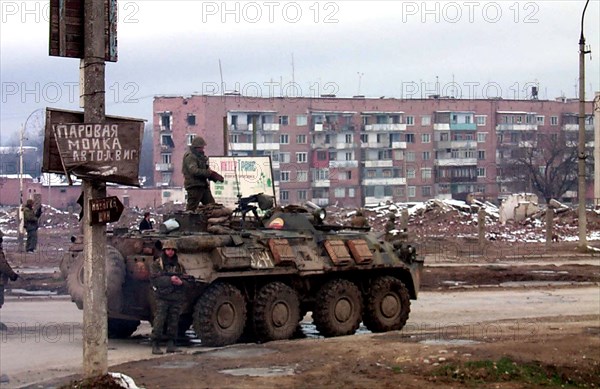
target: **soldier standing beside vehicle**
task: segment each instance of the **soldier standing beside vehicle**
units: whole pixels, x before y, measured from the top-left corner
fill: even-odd
[[[169,240],[165,240],[162,245],[162,253],[160,257],[153,262],[150,271],[150,277],[156,303],[156,309],[154,317],[152,333],[152,354],[163,354],[160,348],[160,340],[166,325],[167,346],[166,353],[172,353],[180,351],[175,347],[175,340],[177,336],[178,330],[179,317],[184,304],[185,298],[184,280],[182,279],[185,273],[185,269],[178,261],[176,242]]]
[[[4,286],[8,279],[12,281],[16,281],[18,279],[19,275],[15,273],[6,259],[3,250],[2,244],[3,238],[3,234],[0,230],[0,309],[4,302]],[[4,324],[0,322],[0,329],[5,328]]]
[[[192,141],[189,150],[184,154],[183,161],[182,172],[184,176],[184,186],[187,192],[187,198],[186,211],[195,211],[200,202],[204,205],[215,203],[215,201],[210,190],[209,180],[213,173],[208,164],[208,158],[203,151],[206,144],[205,140],[201,137],[195,137]]]
[[[356,211],[356,213],[351,220],[351,226],[357,228],[362,228],[369,227],[369,224],[367,218],[363,215],[363,211],[359,209],[359,210]]]
[[[23,214],[24,226],[27,233],[26,248],[26,252],[34,252],[37,246],[37,233],[39,226],[39,218],[43,212],[40,206],[34,212],[33,207],[34,203],[32,199],[28,199],[24,208],[23,209]]]

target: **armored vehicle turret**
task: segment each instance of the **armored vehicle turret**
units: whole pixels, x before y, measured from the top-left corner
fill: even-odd
[[[291,206],[271,208],[268,199],[252,196],[239,202],[240,206],[234,211],[214,205],[199,208],[198,212],[180,212],[166,216],[158,231],[117,231],[108,237],[107,262],[108,325],[110,337],[125,337],[131,335],[142,320],[152,321],[154,300],[149,280],[149,265],[159,256],[163,241],[167,239],[177,242],[179,260],[194,279],[188,283],[186,304],[180,322],[182,329],[192,327],[204,346],[220,346],[238,342],[244,333],[261,342],[291,338],[305,314],[310,311],[317,330],[326,337],[354,334],[361,322],[372,332],[401,330],[409,317],[411,299],[417,299],[423,262],[417,256],[414,248],[405,242],[389,242],[366,228],[343,227],[324,224],[325,210],[314,206]],[[67,278],[69,291],[74,302],[82,309],[83,286],[81,245],[74,242],[70,255],[61,266]],[[256,212],[257,208],[268,209],[262,218]]]

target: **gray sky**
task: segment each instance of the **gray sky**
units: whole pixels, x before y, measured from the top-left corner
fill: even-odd
[[[539,86],[539,99],[553,99],[558,96],[577,97],[579,24],[585,0],[506,1],[231,1],[119,0],[118,62],[106,64],[106,98],[107,114],[151,119],[153,96],[222,93],[219,59],[226,91],[237,90],[249,95],[278,96],[333,94],[344,97],[361,94],[371,97],[423,97],[436,93],[466,98],[496,97],[528,99],[532,84]],[[5,143],[37,108],[78,109],[79,60],[48,56],[48,1],[0,1],[0,72],[2,88],[0,116],[0,142]],[[591,99],[600,86],[600,0],[591,0],[586,13],[584,34],[593,54],[586,57],[586,97]],[[27,131],[34,131],[41,115],[38,110],[27,123]]]

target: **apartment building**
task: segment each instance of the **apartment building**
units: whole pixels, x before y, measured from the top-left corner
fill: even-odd
[[[215,96],[195,95],[191,96],[157,96],[153,102],[155,186],[182,187],[181,159],[194,136],[203,136],[208,143],[206,150],[208,155],[258,155],[271,157],[281,205],[310,200],[320,205],[335,204],[350,207],[384,201],[420,201],[432,198],[464,198],[471,192],[492,201],[506,194],[517,191],[532,191],[531,184],[508,176],[503,167],[525,148],[536,147],[537,134],[567,134],[571,142],[577,132],[578,102],[564,99],[554,101],[485,99],[463,100],[444,98],[415,99],[322,97],[318,98],[260,98],[235,95]],[[592,102],[586,104],[586,131],[593,135]]]

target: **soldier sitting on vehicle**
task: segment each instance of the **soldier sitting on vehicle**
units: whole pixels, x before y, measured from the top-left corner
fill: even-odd
[[[355,228],[362,228],[369,227],[369,223],[367,219],[363,214],[363,211],[359,209],[352,218],[351,221],[351,226]]]
[[[156,309],[154,317],[152,333],[152,354],[163,354],[160,348],[160,340],[166,325],[167,348],[166,353],[172,353],[180,351],[175,347],[175,340],[177,336],[179,319],[185,300],[185,270],[182,264],[178,262],[176,242],[172,240],[165,240],[162,244],[162,253],[160,257],[155,260],[150,269],[150,277],[156,303]]]

